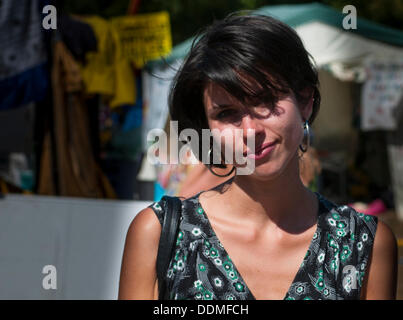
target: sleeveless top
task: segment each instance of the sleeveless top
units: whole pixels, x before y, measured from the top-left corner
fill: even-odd
[[[353,208],[346,206],[338,206],[316,193],[319,204],[317,226],[309,247],[297,273],[284,298],[288,300],[332,300],[359,299],[368,261],[372,250],[378,219],[373,216],[357,213]],[[223,246],[214,232],[206,215],[199,201],[200,193],[182,201],[182,212],[176,244],[166,276],[167,286],[169,290],[171,299],[180,300],[184,299],[209,300],[256,300]],[[162,200],[150,205],[162,225],[166,203]]]

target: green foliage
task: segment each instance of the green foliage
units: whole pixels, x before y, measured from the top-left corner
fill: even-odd
[[[231,12],[242,10],[252,10],[267,5],[288,4],[307,3],[313,1],[297,0],[141,0],[139,11],[141,13],[163,11],[168,11],[170,14],[172,34],[174,45],[188,38],[193,35],[200,29],[210,24],[216,19],[221,19]],[[392,27],[403,30],[403,0],[321,0],[317,1],[331,6],[341,11],[345,5],[354,5],[357,9],[358,16]],[[68,12],[79,14],[95,14],[107,17],[126,14],[130,0],[65,0],[64,6]]]
[[[285,0],[168,0],[143,0],[140,8],[140,12],[149,12],[163,10],[170,12],[173,43],[176,44],[189,38],[202,28],[212,23],[214,20],[223,18],[231,12],[243,10],[252,10],[266,5],[270,5],[290,3],[306,3],[312,1],[306,0],[295,1]]]
[[[126,14],[128,6],[129,6],[130,0],[72,0],[57,0],[57,7],[65,10],[70,13],[79,14],[83,14],[97,15],[102,16],[106,18]]]

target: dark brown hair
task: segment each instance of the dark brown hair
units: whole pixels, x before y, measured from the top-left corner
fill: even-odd
[[[272,109],[282,94],[292,91],[300,104],[306,104],[311,97],[301,95],[304,89],[309,88],[313,90],[314,101],[312,114],[308,122],[313,123],[320,106],[320,97],[318,75],[311,56],[305,49],[302,42],[296,32],[289,26],[269,16],[248,14],[246,15],[232,14],[226,18],[211,25],[195,38],[189,53],[176,76],[170,93],[169,102],[171,120],[177,120],[179,132],[187,128],[196,129],[201,140],[202,130],[209,128],[205,113],[203,95],[204,90],[209,82],[213,82],[219,85],[241,102],[249,104],[264,103]],[[201,148],[197,153],[200,160],[202,159]],[[245,78],[254,80],[245,82]],[[199,148],[203,144],[199,141]]]

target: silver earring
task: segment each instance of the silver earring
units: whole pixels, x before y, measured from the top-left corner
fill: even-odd
[[[308,149],[310,145],[310,129],[308,121],[305,121],[303,127],[304,129],[304,133],[303,142],[299,147],[302,152],[305,153]]]

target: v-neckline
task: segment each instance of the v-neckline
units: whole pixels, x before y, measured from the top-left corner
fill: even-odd
[[[318,206],[317,209],[316,227],[308,248],[291,283],[282,300],[284,300],[288,297],[289,293],[292,288],[293,284],[296,282],[299,275],[302,272],[305,265],[305,260],[308,255],[308,252],[312,252],[312,248],[315,238],[316,233],[317,235],[320,228],[320,216],[323,211],[321,206],[322,206],[320,199],[320,195],[314,191],[316,197]],[[197,206],[201,209],[204,216],[207,222],[207,226],[210,230],[212,234],[218,241],[221,245],[222,250],[223,250],[225,255],[232,261],[232,264],[246,290],[252,298],[251,300],[257,300],[253,293],[250,289],[234,262],[223,245],[221,241],[214,230],[208,217],[206,212],[200,202],[200,195],[206,191],[202,191],[195,195],[197,202]]]

